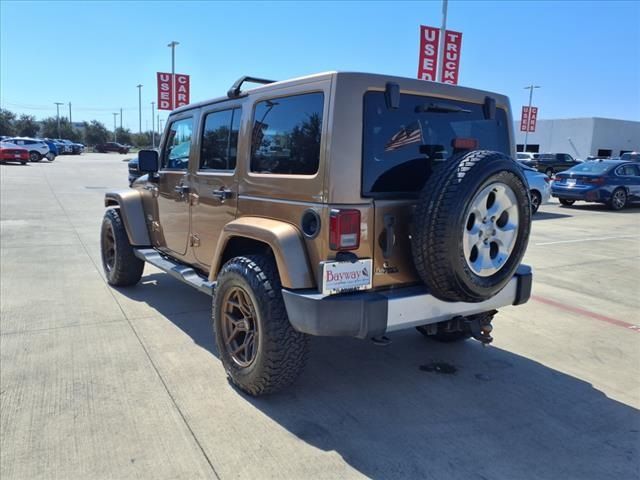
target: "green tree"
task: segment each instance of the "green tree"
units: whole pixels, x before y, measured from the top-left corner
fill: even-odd
[[[104,143],[111,140],[113,137],[112,133],[99,121],[94,120],[89,123],[84,121],[84,127],[85,133],[84,140],[86,145],[90,145],[94,146],[98,144]]]
[[[37,136],[40,129],[40,125],[36,120],[34,116],[22,114],[15,122],[15,128],[17,132],[17,135],[27,137],[33,137]]]
[[[15,121],[16,117],[14,113],[8,110],[4,109],[0,109],[0,135],[5,136],[16,136]]]
[[[132,135],[129,129],[125,128],[122,128],[118,127],[115,132],[116,136],[116,140],[118,143],[130,145],[132,144]]]
[[[133,134],[132,139],[133,145],[140,148],[151,148],[152,143],[151,132],[145,132],[138,134]]]
[[[66,117],[61,117],[59,122],[60,126],[58,132],[58,119],[55,117],[48,117],[42,121],[42,136],[46,138],[55,138],[68,139],[72,141],[80,141],[82,136],[80,132],[73,127]]]

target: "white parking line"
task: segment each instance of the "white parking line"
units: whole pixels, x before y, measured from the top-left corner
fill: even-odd
[[[578,239],[557,241],[536,243],[535,245],[538,246],[552,245],[556,244],[573,243],[583,242],[596,241],[608,240],[621,239],[636,238],[640,237],[640,235],[624,235],[620,236],[600,237],[594,237]]]

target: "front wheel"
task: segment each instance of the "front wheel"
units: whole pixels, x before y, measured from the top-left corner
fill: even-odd
[[[623,209],[626,205],[627,201],[627,196],[626,191],[622,188],[617,188],[613,193],[609,202],[609,207],[613,210],[619,210]]]
[[[42,157],[41,154],[35,151],[33,151],[29,153],[29,160],[32,162],[38,162],[40,161]]]
[[[101,253],[104,272],[108,283],[113,286],[128,286],[135,285],[140,279],[142,275],[144,267],[144,261],[135,256],[133,249],[131,245],[123,222],[120,214],[119,209],[111,208],[106,211],[103,219],[101,231]]]
[[[566,199],[560,198],[559,201],[563,206],[572,206],[575,202],[575,200]]]
[[[226,263],[219,274],[213,301],[213,321],[216,341],[221,361],[232,382],[245,392],[256,396],[281,390],[294,382],[304,367],[308,348],[308,337],[294,330],[289,321],[282,296],[279,275],[273,257],[265,255],[252,255],[233,258]]]

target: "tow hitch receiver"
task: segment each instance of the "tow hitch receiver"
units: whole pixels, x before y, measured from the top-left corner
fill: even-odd
[[[484,345],[488,345],[493,341],[493,337],[490,334],[493,328],[491,322],[497,310],[492,311],[466,317],[465,321],[473,337]]]

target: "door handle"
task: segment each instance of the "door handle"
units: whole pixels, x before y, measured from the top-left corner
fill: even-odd
[[[233,191],[226,189],[223,186],[221,189],[215,190],[212,191],[212,195],[217,198],[220,199],[221,203],[222,203],[226,202],[224,201],[233,197]]]

